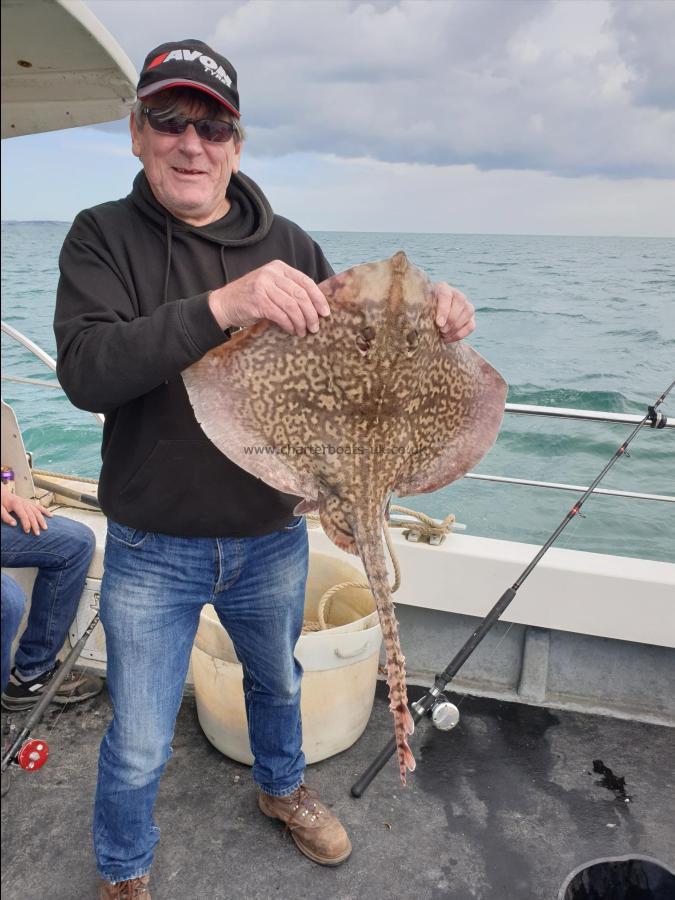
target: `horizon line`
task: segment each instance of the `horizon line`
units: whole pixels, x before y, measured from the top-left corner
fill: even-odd
[[[466,236],[517,237],[548,237],[599,238],[652,239],[661,240],[675,240],[675,234],[626,234],[594,233],[578,234],[563,232],[463,232],[459,231],[445,232],[434,231],[430,232],[424,231],[379,230],[369,229],[343,229],[312,227],[306,227],[302,229],[309,233],[316,232],[332,234],[358,234],[399,235],[403,234],[437,236],[453,236],[462,237]],[[25,224],[56,224],[71,225],[74,220],[50,219],[23,219],[9,218],[0,220],[0,225]]]

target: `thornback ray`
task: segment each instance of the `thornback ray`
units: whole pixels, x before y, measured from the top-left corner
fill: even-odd
[[[402,496],[433,491],[463,476],[480,461],[496,439],[503,418],[507,385],[497,371],[465,342],[445,345],[435,324],[436,299],[431,280],[400,251],[387,261],[358,265],[319,284],[329,303],[332,315],[321,320],[319,332],[299,338],[264,320],[237,334],[182,373],[197,420],[210,440],[232,461],[277,489],[301,498],[296,513],[318,508],[323,529],[339,548],[360,556],[377,604],[386,650],[390,708],[393,714],[401,779],[416,765],[406,737],[414,728],[407,701],[405,668],[387,573],[382,535],[388,502],[393,491]]]

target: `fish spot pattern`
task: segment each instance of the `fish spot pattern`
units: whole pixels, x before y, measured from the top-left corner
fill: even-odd
[[[464,341],[446,346],[435,323],[436,296],[430,279],[400,252],[388,260],[360,265],[320,284],[332,314],[321,321],[319,331],[300,338],[264,321],[240,332],[183,373],[190,400],[205,434],[235,463],[279,490],[317,503],[324,531],[337,546],[361,557],[379,613],[387,659],[387,679],[402,782],[415,764],[407,739],[414,725],[408,709],[405,669],[381,536],[391,493],[403,496],[436,490],[473,469],[494,442],[502,420],[507,386],[499,374]],[[260,447],[258,454],[245,448]]]

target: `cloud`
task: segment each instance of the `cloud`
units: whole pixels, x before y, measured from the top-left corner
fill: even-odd
[[[401,0],[397,2],[360,2],[356,0],[264,0],[178,3],[141,0],[132,3],[98,0],[89,4],[120,41],[139,68],[147,51],[163,40],[199,35],[225,53],[237,67],[251,153],[274,156],[294,152],[335,154],[339,156],[434,165],[473,165],[483,170],[505,169],[536,170],[568,177],[596,175],[613,178],[670,177],[675,174],[672,52],[667,40],[675,23],[675,3],[601,0],[531,2],[527,0]]]
[[[149,51],[161,43],[188,37],[195,37],[208,42],[214,37],[216,26],[224,11],[229,15],[241,5],[245,5],[247,0],[151,0],[85,0],[86,4],[112,34],[128,55],[138,71]]]
[[[622,57],[630,68],[630,72],[627,87],[637,104],[653,106],[665,110],[675,110],[675,4],[661,0],[643,0],[638,4],[613,1],[611,24]]]
[[[595,235],[601,234],[675,237],[675,222],[670,211],[675,204],[675,183],[646,179],[632,179],[618,182],[591,176],[581,179],[563,178],[533,171],[480,171],[470,165],[441,167],[406,163],[385,163],[366,158],[346,160],[333,155],[313,156],[294,155],[280,159],[243,157],[244,170],[263,186],[273,208],[311,230],[332,229],[344,231]]]
[[[256,151],[277,154],[295,149],[444,165],[473,163],[480,168],[538,169],[564,175],[602,174],[614,177],[667,176],[674,172],[672,148],[675,138],[672,119],[658,110],[634,104],[623,84],[625,65],[604,26],[610,11],[606,4],[456,3],[412,2],[381,11],[366,5],[347,11],[342,4],[331,4],[321,19],[326,32],[319,43],[315,29],[298,27],[305,3],[283,4],[284,16],[276,3],[243,6],[220,24],[218,36],[238,49],[243,89]]]

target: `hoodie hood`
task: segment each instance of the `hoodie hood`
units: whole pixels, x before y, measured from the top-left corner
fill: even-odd
[[[225,247],[241,247],[253,245],[263,240],[269,232],[274,216],[271,206],[259,186],[241,172],[232,176],[227,189],[227,196],[231,205],[227,213],[220,219],[203,226],[193,226],[177,218],[158,202],[153,193],[144,171],[142,169],[134,180],[129,199],[144,215],[169,232],[189,232]]]

